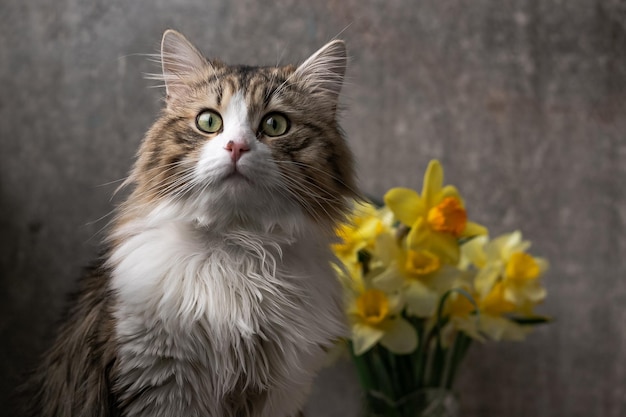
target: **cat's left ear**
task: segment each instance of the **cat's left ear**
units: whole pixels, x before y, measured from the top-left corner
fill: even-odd
[[[163,79],[165,83],[167,98],[174,97],[183,91],[180,91],[186,88],[185,80],[186,82],[196,74],[200,73],[207,63],[206,59],[202,55],[182,34],[174,30],[168,29],[163,34],[161,45],[161,59],[163,75]]]
[[[302,83],[313,90],[329,96],[336,101],[342,87],[347,64],[347,57],[345,43],[340,40],[333,40],[321,48],[297,68],[294,74]]]

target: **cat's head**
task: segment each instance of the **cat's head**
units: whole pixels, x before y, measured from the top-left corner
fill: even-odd
[[[173,212],[209,226],[244,226],[252,224],[269,225],[289,220],[296,222],[306,217],[318,223],[331,226],[346,212],[348,199],[355,196],[355,189],[352,157],[337,121],[338,96],[342,85],[346,66],[346,53],[344,43],[337,40],[328,43],[299,66],[266,67],[230,66],[216,60],[207,60],[178,32],[169,30],[164,33],[161,46],[162,76],[166,91],[166,107],[161,116],[148,132],[139,151],[136,165],[130,179],[136,184],[131,203],[147,206],[166,206]]]

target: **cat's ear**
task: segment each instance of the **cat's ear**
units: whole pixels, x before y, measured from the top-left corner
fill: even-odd
[[[177,95],[181,89],[185,88],[185,80],[187,80],[195,74],[200,73],[207,63],[206,59],[202,55],[183,35],[174,30],[168,29],[163,34],[161,45],[161,59],[163,78],[165,83],[167,98],[172,97]]]
[[[294,74],[298,80],[314,90],[320,91],[336,101],[342,87],[347,64],[347,57],[345,43],[340,40],[333,40],[321,48],[311,56],[297,68]]]

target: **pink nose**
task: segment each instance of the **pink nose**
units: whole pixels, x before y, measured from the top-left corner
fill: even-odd
[[[242,142],[237,142],[230,140],[223,149],[225,149],[230,152],[231,158],[233,162],[237,162],[241,157],[243,153],[249,151],[250,149],[248,145]]]

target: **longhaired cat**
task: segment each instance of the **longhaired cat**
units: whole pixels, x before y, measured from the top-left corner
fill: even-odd
[[[332,270],[330,246],[335,225],[344,216],[355,193],[352,158],[337,121],[338,98],[347,64],[344,43],[336,40],[328,43],[299,66],[269,67],[230,66],[216,60],[207,60],[178,31],[165,31],[161,44],[162,77],[166,92],[165,109],[145,136],[127,183],[133,187],[129,197],[118,209],[106,241],[104,256],[86,273],[59,334],[30,383],[29,415],[47,417],[244,417],[292,417],[300,413],[313,378],[333,342],[344,335],[341,290]]]

